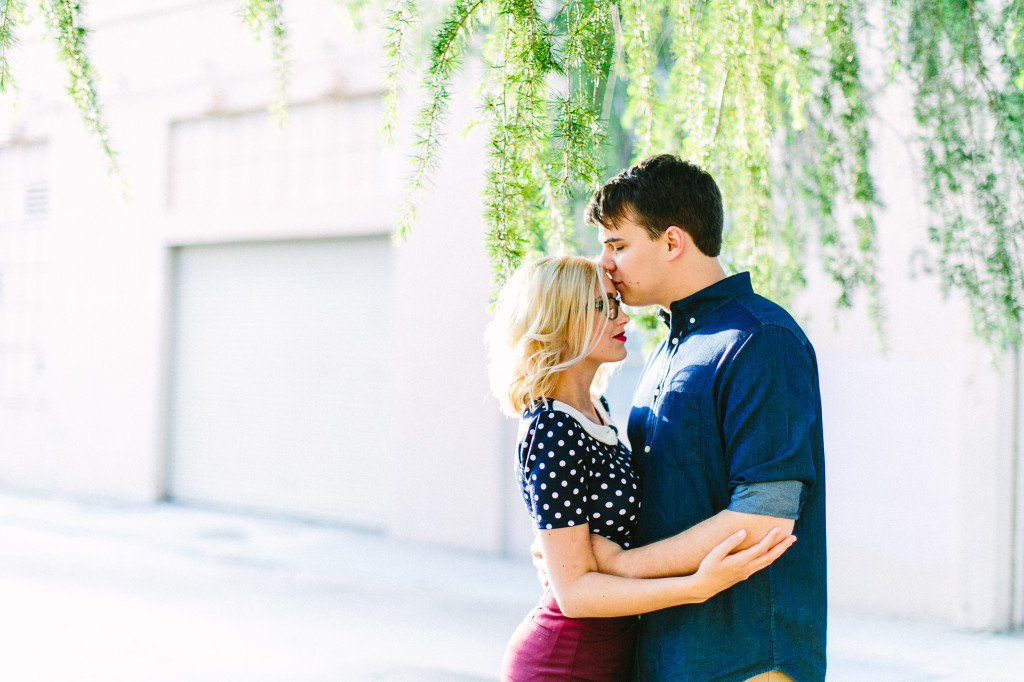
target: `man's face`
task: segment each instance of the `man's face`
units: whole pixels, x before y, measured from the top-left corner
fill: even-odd
[[[665,249],[662,240],[652,241],[644,229],[632,221],[623,219],[619,221],[618,228],[613,230],[603,226],[599,227],[599,239],[602,245],[602,251],[599,261],[620,293],[623,302],[634,307],[661,303],[658,294],[659,285],[663,282],[662,270],[665,266]]]

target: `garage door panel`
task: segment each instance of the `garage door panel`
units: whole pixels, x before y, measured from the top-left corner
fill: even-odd
[[[381,478],[388,452],[388,401],[393,333],[389,241],[383,238],[181,248],[176,252],[168,485],[172,499],[274,511],[373,526],[384,525],[388,506],[386,483]]]

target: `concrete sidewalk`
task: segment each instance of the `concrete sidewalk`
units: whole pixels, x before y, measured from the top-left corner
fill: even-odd
[[[510,560],[408,544],[334,527],[205,511],[168,505],[114,507],[0,494],[0,680],[5,682],[320,681],[425,681],[478,682],[496,680],[504,645],[514,627],[540,594],[528,559]],[[922,681],[1005,682],[1024,680],[1024,637],[959,633],[929,625],[837,612],[830,613],[829,681],[917,682]]]

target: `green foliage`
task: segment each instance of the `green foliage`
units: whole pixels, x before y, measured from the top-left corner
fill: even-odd
[[[489,133],[490,163],[486,188],[489,249],[498,284],[523,258],[549,250],[574,250],[572,224],[580,204],[620,163],[668,151],[699,161],[717,177],[727,201],[728,220],[725,259],[734,269],[750,269],[759,289],[786,303],[805,282],[801,258],[811,235],[821,245],[824,265],[839,287],[838,305],[850,306],[857,291],[866,289],[879,330],[883,318],[873,250],[876,200],[868,165],[867,107],[852,35],[861,10],[855,3],[793,0],[706,3],[671,0],[568,0],[551,5],[527,0],[485,0],[452,5],[449,18],[475,13],[485,71],[480,95]],[[451,78],[449,66],[472,43],[447,41],[451,18],[437,29],[426,82],[428,102],[421,115],[432,127],[421,127],[413,185],[419,185],[437,147],[437,115],[449,93],[435,84],[438,71]]]
[[[900,5],[894,17],[905,29],[904,49],[899,56],[915,84],[914,109],[920,132],[924,172],[931,215],[929,231],[935,268],[946,288],[960,290],[969,301],[975,332],[996,348],[1019,347],[1022,339],[1022,313],[1024,309],[1024,49],[1021,32],[1024,27],[1024,3],[966,2],[962,0],[913,0]]]
[[[728,205],[724,261],[733,269],[750,269],[757,288],[785,304],[805,284],[804,254],[814,252],[837,288],[836,307],[846,308],[863,295],[882,341],[885,318],[877,262],[877,192],[871,172],[870,108],[855,37],[866,21],[861,0],[729,0],[565,0],[553,4],[522,0],[484,0],[473,3],[485,72],[480,98],[488,123],[491,156],[487,187],[488,240],[497,283],[523,258],[551,250],[572,249],[573,213],[599,181],[625,164],[656,153],[673,152],[702,164],[716,176]],[[1021,343],[1024,276],[1022,270],[1024,193],[1024,1],[889,0],[883,9],[891,75],[905,70],[913,84],[932,219],[935,268],[946,288],[962,291],[970,304],[977,332],[996,349]],[[462,55],[473,43],[465,38],[460,43],[436,42],[428,75]],[[440,128],[421,131],[417,169],[429,167]],[[449,91],[429,84],[426,113],[443,107]]]
[[[436,162],[455,76],[468,53],[473,52],[484,67],[477,96],[489,139],[486,196],[487,241],[497,285],[524,258],[550,251],[578,251],[573,228],[582,202],[611,172],[653,153],[673,152],[696,161],[715,174],[727,202],[725,261],[730,268],[750,270],[758,289],[784,303],[805,284],[804,259],[814,252],[837,288],[836,306],[848,307],[862,294],[882,338],[884,314],[877,264],[876,212],[879,204],[871,171],[870,108],[855,37],[866,24],[861,0],[556,0],[453,0],[433,27],[423,80],[427,100],[417,119],[412,178],[396,234],[403,237],[415,221],[415,203]],[[969,303],[976,332],[996,349],[1021,345],[1024,310],[1024,0],[881,0],[890,76],[911,82],[930,215],[930,268],[946,289],[961,292]],[[122,180],[95,90],[96,77],[86,52],[81,2],[42,0],[42,12],[70,76],[69,92],[98,141],[112,173]],[[390,137],[401,87],[428,3],[419,0],[387,0],[385,48],[392,64],[386,78],[384,135]],[[254,35],[271,41],[278,85],[271,108],[283,122],[288,71],[288,44],[281,0],[242,0],[242,18]],[[0,93],[13,90],[9,57],[25,10],[20,0],[0,0]],[[372,0],[336,0],[359,17]]]
[[[384,124],[382,132],[386,143],[391,143],[396,116],[396,110],[400,92],[401,76],[407,67],[408,37],[415,25],[418,9],[414,0],[395,0],[389,9],[385,25],[386,34],[385,53],[389,60],[390,67],[385,77],[386,89],[384,99]]]
[[[407,201],[400,212],[396,238],[403,239],[415,219],[415,200],[433,167],[435,156],[441,142],[441,131],[447,110],[452,77],[460,63],[464,53],[467,36],[472,31],[475,20],[475,13],[483,4],[483,0],[457,0],[450,8],[432,42],[431,57],[424,83],[428,93],[428,103],[421,112],[417,124],[418,132],[415,143],[414,168]],[[404,24],[390,28],[391,50],[402,54],[402,37],[407,31],[404,21],[407,15],[403,8],[399,8],[390,15],[393,22],[398,21]],[[397,87],[397,81],[392,79],[391,92]]]
[[[0,0],[0,93],[10,92],[14,86],[11,75],[10,66],[10,55],[17,42],[15,27],[24,22],[24,3],[17,0]]]
[[[275,68],[276,90],[270,109],[279,127],[283,125],[287,115],[287,88],[290,70],[288,59],[288,35],[284,20],[281,0],[241,0],[241,10],[242,18],[254,39],[259,40],[265,38],[270,41]]]
[[[86,50],[88,32],[81,20],[83,12],[82,3],[69,0],[43,0],[41,8],[50,37],[57,44],[59,56],[65,65],[70,81],[67,92],[81,113],[86,127],[95,137],[107,162],[109,174],[118,179],[124,198],[128,195],[127,182],[118,164],[116,154],[113,150],[96,89],[97,78]]]

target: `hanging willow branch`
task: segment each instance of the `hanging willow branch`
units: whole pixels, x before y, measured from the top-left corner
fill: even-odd
[[[396,235],[396,239],[403,240],[415,219],[416,200],[434,166],[436,154],[441,142],[443,123],[448,107],[452,77],[464,56],[468,34],[472,31],[475,14],[483,4],[483,0],[457,0],[450,8],[433,40],[430,61],[424,83],[428,96],[427,105],[421,110],[417,124],[418,132],[414,143],[416,150],[413,162],[414,168],[409,185],[408,198],[401,210]],[[404,26],[393,26],[390,30],[397,47],[391,49],[400,50]],[[406,17],[403,10],[399,15],[392,11],[392,22],[400,22]]]
[[[447,106],[448,90],[437,86],[437,72],[450,79],[449,65],[464,54],[471,42],[450,40],[452,16],[468,27],[471,13],[483,41],[479,52],[486,67],[481,98],[488,125],[490,161],[485,192],[490,256],[498,283],[526,256],[554,250],[572,250],[574,210],[624,156],[633,161],[656,153],[673,152],[698,161],[717,177],[729,206],[726,259],[733,268],[750,269],[759,288],[785,303],[804,283],[801,256],[810,235],[822,244],[825,268],[839,286],[838,305],[849,306],[858,292],[865,290],[879,331],[884,321],[873,253],[876,199],[868,168],[867,108],[852,36],[860,5],[822,0],[762,2],[679,2],[675,0],[567,0],[551,6],[530,0],[487,0],[454,3],[447,21],[437,30],[426,81],[427,101],[420,118],[430,123],[415,157],[414,186],[417,192],[437,148],[439,112]],[[791,205],[797,195],[808,205],[801,223]],[[802,149],[805,165],[791,162]],[[620,151],[608,155],[609,142]]]
[[[278,126],[282,126],[287,117],[287,88],[291,66],[288,60],[289,47],[287,29],[284,21],[281,0],[241,0],[242,19],[248,27],[253,38],[259,40],[265,38],[270,41],[275,72],[276,90],[270,106],[270,110]]]
[[[109,174],[117,179],[124,197],[128,197],[128,184],[118,163],[116,153],[113,149],[96,90],[96,75],[86,50],[87,29],[82,25],[81,18],[83,12],[82,3],[65,0],[44,0],[41,7],[50,38],[56,43],[60,57],[67,70],[70,82],[67,91],[82,115],[85,125],[97,140],[107,164]]]
[[[469,50],[477,51],[485,69],[478,100],[488,129],[489,163],[485,192],[488,245],[497,284],[525,257],[544,252],[576,249],[572,227],[580,204],[600,181],[626,164],[654,153],[673,152],[701,163],[716,176],[728,204],[724,259],[731,268],[751,270],[758,288],[784,303],[805,283],[803,255],[813,248],[836,286],[838,307],[847,307],[863,295],[880,334],[884,323],[876,250],[877,193],[870,171],[869,104],[855,38],[865,23],[862,0],[554,0],[454,0],[434,29],[424,80],[427,99],[418,119],[410,189],[397,231],[402,237],[415,220],[415,203],[436,162],[455,73]],[[929,206],[932,268],[946,288],[965,295],[977,333],[995,348],[1021,346],[1024,303],[1024,0],[881,0],[892,74],[906,73],[911,84]],[[80,1],[42,0],[43,13],[70,76],[69,91],[90,130],[97,136],[112,173],[123,181],[102,116],[85,42]],[[391,131],[400,82],[425,0],[389,0],[386,49],[392,64],[386,79],[386,134]],[[283,121],[288,70],[283,0],[242,0],[242,17],[254,34],[272,42],[278,89],[271,109]],[[18,0],[0,0],[0,92],[12,89],[10,54],[25,5]],[[358,10],[367,0],[337,0]]]
[[[24,22],[24,3],[17,0],[0,0],[0,93],[10,92],[14,86],[11,76],[10,65],[10,54],[18,42],[14,28]]]
[[[396,0],[388,11],[385,23],[386,40],[384,44],[385,54],[389,60],[390,66],[385,76],[384,115],[384,123],[382,131],[385,143],[390,144],[393,138],[393,130],[396,120],[396,112],[400,91],[401,77],[407,66],[408,49],[407,45],[409,36],[416,24],[418,9],[414,0]]]
[[[487,0],[474,5],[486,71],[481,99],[489,127],[490,161],[486,193],[490,251],[497,283],[527,255],[571,247],[573,209],[600,180],[626,163],[656,153],[673,152],[701,163],[717,177],[728,207],[724,260],[734,269],[750,269],[758,288],[785,304],[805,283],[803,256],[812,246],[837,290],[836,307],[850,307],[861,296],[882,340],[885,318],[877,261],[877,192],[871,172],[870,110],[855,36],[866,23],[861,0],[798,0],[705,2],[698,0],[563,0],[553,4],[522,0]],[[997,349],[1020,343],[1024,297],[1022,272],[1024,193],[1024,1],[887,0],[884,31],[891,50],[902,50],[889,64],[912,75],[932,220],[930,239],[936,249],[935,268],[947,288],[962,291],[970,303],[977,332]],[[429,88],[426,113],[446,106],[447,90]],[[415,161],[417,169],[429,168],[436,145],[421,147]]]
[[[967,296],[976,333],[999,349],[1021,345],[1024,313],[1024,45],[1021,33],[1024,22],[1024,4],[1019,0],[999,6],[943,0],[915,0],[900,6],[895,18],[906,28],[903,62],[917,86],[914,95],[914,110],[919,126],[930,213],[929,238],[933,248],[934,265],[946,289],[955,289]]]

